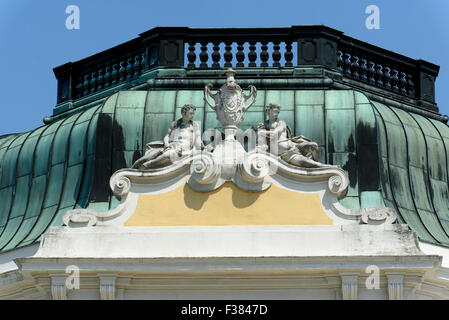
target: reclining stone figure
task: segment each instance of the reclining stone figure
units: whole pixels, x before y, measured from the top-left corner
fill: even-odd
[[[196,121],[192,121],[196,107],[191,104],[185,104],[181,110],[182,118],[173,121],[167,133],[162,141],[155,141],[147,143],[145,155],[136,161],[131,168],[136,169],[146,169],[162,167],[173,164],[177,160],[190,156],[195,149],[200,150],[202,147],[201,134],[199,125]]]
[[[268,115],[268,119],[258,125],[258,146],[259,150],[269,152],[279,157],[286,162],[295,166],[308,168],[329,167],[333,167],[335,166],[319,163],[319,149],[317,143],[303,136],[292,137],[291,131],[284,121],[279,119],[278,116],[280,112],[280,105],[273,103],[271,103],[265,107]]]

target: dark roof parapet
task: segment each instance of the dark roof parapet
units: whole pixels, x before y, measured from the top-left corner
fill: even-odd
[[[347,36],[342,32],[323,25],[311,25],[274,28],[200,28],[178,27],[157,27],[142,33],[137,38],[81,60],[67,63],[53,69],[58,82],[57,105],[53,114],[58,114],[72,108],[74,101],[105,90],[109,93],[138,84],[141,77],[143,82],[149,78],[143,76],[158,68],[183,68],[187,70],[203,70],[232,68],[259,68],[262,76],[267,68],[324,68],[338,74],[341,81],[347,79],[390,92],[392,96],[402,96],[418,108],[437,112],[434,83],[440,67],[424,60],[416,60]]]

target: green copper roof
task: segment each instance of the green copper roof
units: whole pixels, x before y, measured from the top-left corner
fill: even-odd
[[[447,146],[449,134],[448,126],[440,122],[398,109],[374,102],[374,107],[379,124],[382,162],[382,181],[384,198],[388,206],[396,208],[400,214],[401,222],[406,223],[416,232],[422,240],[434,243],[449,245],[449,214]]]
[[[63,212],[77,205],[86,205],[89,186],[89,179],[91,163],[93,159],[93,150],[95,124],[94,115],[96,107],[83,112],[23,134],[16,135],[0,145],[0,164],[2,171],[0,183],[0,250],[4,251],[32,243],[39,239],[40,235],[52,225],[61,225],[60,217]]]
[[[0,253],[36,242],[49,227],[62,225],[62,214],[71,208],[86,207],[105,212],[119,203],[109,190],[109,177],[118,169],[129,166],[143,154],[145,142],[163,138],[170,123],[181,116],[181,107],[188,102],[197,106],[194,120],[200,121],[203,130],[220,126],[213,111],[205,106],[202,89],[190,90],[121,91],[112,95],[104,102],[41,127],[29,132],[0,137]],[[310,137],[319,144],[322,162],[341,165],[349,173],[350,185],[347,197],[341,201],[346,207],[355,208],[384,205],[397,209],[400,222],[408,224],[422,240],[449,246],[448,160],[449,128],[446,124],[406,111],[402,108],[371,101],[362,93],[352,90],[258,90],[257,101],[247,112],[240,128],[245,129],[256,125],[264,120],[264,106],[272,101],[281,104],[280,118],[285,120],[295,133]]]

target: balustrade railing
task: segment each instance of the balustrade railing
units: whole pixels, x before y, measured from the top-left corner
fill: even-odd
[[[140,49],[122,54],[100,62],[89,67],[84,68],[75,74],[75,90],[74,95],[77,99],[90,94],[116,85],[117,84],[136,79],[141,75],[144,68],[145,54],[144,49]]]
[[[186,43],[186,62],[185,67],[188,69],[215,69],[232,67],[237,68],[291,67],[296,66],[294,50],[297,44],[291,40],[285,41],[272,40],[274,41],[256,41],[252,40],[248,41],[243,40],[239,41],[201,41],[191,40]]]
[[[141,34],[138,38],[74,63],[68,63],[54,69],[58,82],[58,104],[82,98],[101,91],[114,88],[121,84],[131,83],[153,68],[184,68],[188,70],[222,69],[230,67],[237,68],[292,68],[305,66],[322,67],[341,73],[344,78],[354,80],[359,84],[380,88],[410,98],[434,104],[434,82],[440,67],[422,60],[415,60],[346,36],[342,32],[323,26],[293,26],[289,28],[201,29],[192,29],[184,27],[158,27]]]
[[[388,57],[383,53],[374,51],[366,46],[372,46],[365,43],[365,47],[347,41],[343,38],[338,44],[337,63],[339,71],[346,77],[380,88],[389,90],[402,95],[414,98],[416,97],[416,85],[419,81],[416,63],[414,60],[404,57],[398,60],[399,55],[396,55],[390,52]]]
[[[296,38],[292,28],[247,28],[243,29],[190,29],[184,40],[186,54],[185,55],[185,67],[188,69],[213,69],[233,67],[234,68],[241,68],[292,67],[296,66],[296,55],[294,51],[296,47]]]

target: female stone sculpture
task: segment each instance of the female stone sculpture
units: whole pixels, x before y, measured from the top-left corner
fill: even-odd
[[[202,145],[200,128],[197,122],[192,121],[196,107],[191,104],[185,104],[181,110],[182,118],[172,122],[172,123],[167,133],[162,141],[157,141],[151,142],[146,145],[147,149],[144,156],[137,160],[132,167],[134,169],[142,169],[160,167],[169,165],[175,162],[177,160],[192,155],[194,149],[200,150]]]
[[[329,167],[330,165],[323,164],[319,162],[319,151],[317,143],[305,137],[301,136],[292,137],[291,131],[284,121],[279,119],[280,105],[271,103],[265,108],[269,118],[264,123],[260,123],[258,127],[258,132],[259,150],[269,152],[279,157],[286,162],[295,166],[308,168]]]

